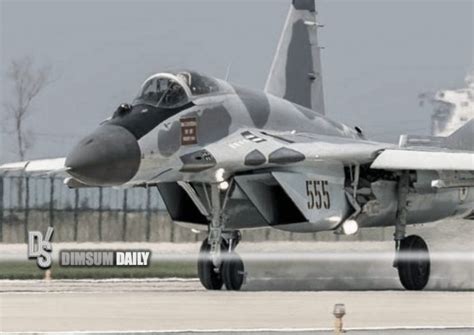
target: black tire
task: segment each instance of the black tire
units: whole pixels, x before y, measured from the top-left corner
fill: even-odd
[[[227,290],[240,290],[244,281],[244,265],[242,260],[238,254],[234,252],[226,254],[223,262],[222,269],[222,276],[224,284]]]
[[[428,284],[430,273],[430,262],[428,246],[422,238],[416,235],[412,235],[403,239],[400,244],[400,248],[397,257],[397,265],[399,277],[400,280],[405,289],[410,290],[421,290]]]
[[[210,253],[210,249],[211,247],[208,243],[207,237],[203,242],[201,246],[198,258],[197,267],[198,276],[201,283],[206,289],[211,290],[219,290],[223,287],[223,282],[222,277],[220,271],[216,272]]]

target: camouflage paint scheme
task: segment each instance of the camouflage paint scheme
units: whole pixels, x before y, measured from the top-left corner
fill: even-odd
[[[121,105],[114,115],[75,147],[66,159],[53,161],[23,162],[0,166],[0,170],[47,171],[67,173],[66,183],[72,187],[104,186],[140,187],[157,186],[175,223],[206,230],[214,210],[208,198],[208,186],[228,182],[228,197],[223,217],[225,229],[230,230],[271,226],[289,231],[312,232],[337,229],[349,218],[356,219],[360,227],[395,225],[399,203],[398,183],[400,172],[410,173],[407,223],[423,223],[451,216],[467,216],[472,213],[474,200],[473,147],[474,120],[447,138],[423,137],[405,137],[401,146],[367,140],[361,131],[336,122],[325,116],[320,53],[317,37],[316,13],[313,0],[293,0],[264,91],[254,91],[216,79],[211,79],[219,84],[219,90],[208,94],[193,94],[191,86],[183,78],[199,78],[199,74],[187,70],[164,72],[148,78],[164,78],[178,82],[186,93],[186,100],[180,105],[169,107],[136,102],[132,106]]]
[[[284,224],[262,220],[261,215],[256,215],[255,207],[240,191],[233,194],[227,208],[227,228],[238,229],[271,225],[284,230],[311,232],[335,228],[350,215],[352,210],[344,196],[344,165],[371,163],[381,150],[398,146],[367,141],[356,131],[309,109],[271,95],[231,86],[229,92],[222,95],[199,98],[194,105],[167,119],[138,141],[142,155],[140,167],[137,173],[127,184],[131,185],[180,181],[206,183],[216,183],[216,170],[225,169],[224,179],[232,178],[236,174],[275,171],[293,173],[293,180],[312,178],[328,177],[328,171],[337,171],[340,179],[333,192],[337,200],[337,211],[311,217],[306,221]],[[432,190],[429,183],[437,176],[433,176],[424,183],[416,184],[424,192],[411,195],[412,210],[408,218],[408,222],[424,222],[436,220],[456,211],[460,203],[457,189]],[[383,209],[378,216],[362,213],[361,226],[378,226],[394,224],[397,203],[396,198],[396,181],[386,181],[383,188],[374,183],[374,191],[379,193]],[[197,145],[180,145],[180,118],[196,117],[197,123]],[[188,159],[194,154],[199,158],[203,150],[213,158],[213,164],[205,164],[199,169],[200,162]],[[262,140],[257,142],[246,138],[245,132]],[[473,192],[469,191],[470,197],[462,203],[473,201]],[[282,151],[280,160],[271,158]],[[470,205],[459,208],[461,214]],[[179,222],[188,225],[194,222]]]

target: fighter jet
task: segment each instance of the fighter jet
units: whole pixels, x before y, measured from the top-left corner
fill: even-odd
[[[80,141],[65,158],[5,164],[0,167],[4,171],[19,170],[25,173],[62,173],[66,175],[65,182],[69,187],[157,187],[174,223],[207,232],[207,237],[202,243],[197,265],[199,278],[205,289],[218,290],[224,286],[229,290],[239,290],[244,282],[245,266],[235,250],[241,239],[240,230],[267,227],[293,232],[309,233],[331,231],[340,234],[352,234],[363,228],[393,226],[396,256],[394,264],[402,284],[407,290],[421,290],[427,285],[430,273],[430,257],[427,245],[421,236],[406,236],[406,226],[452,217],[467,217],[472,214],[474,201],[474,119],[448,137],[401,136],[399,145],[370,141],[360,128],[353,128],[332,120],[325,115],[318,30],[314,0],[293,0],[282,33],[264,90],[255,91],[187,69],[160,72],[146,79],[134,101],[129,104],[121,104],[109,119],[100,124],[96,130]]]

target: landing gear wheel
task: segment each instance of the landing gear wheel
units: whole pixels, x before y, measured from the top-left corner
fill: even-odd
[[[210,250],[211,247],[208,242],[207,237],[203,242],[201,246],[198,258],[197,267],[199,280],[204,287],[209,290],[219,290],[223,287],[223,282],[221,274],[218,268],[216,272],[216,270],[211,257]]]
[[[240,290],[241,287],[244,281],[244,265],[242,260],[240,256],[234,252],[226,254],[226,257],[223,262],[222,269],[222,275],[223,281],[227,290]]]
[[[422,290],[428,282],[430,273],[430,264],[429,251],[426,243],[420,236],[412,235],[401,240],[400,246],[397,257],[397,265],[399,277],[402,284],[407,290]]]

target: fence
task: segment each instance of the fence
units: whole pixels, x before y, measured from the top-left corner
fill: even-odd
[[[31,177],[7,175],[0,177],[0,242],[17,242],[26,241],[28,231],[37,229],[44,230],[48,226],[55,227],[55,240],[75,241],[90,240],[96,241],[113,240],[152,240],[152,226],[157,224],[163,226],[170,223],[165,210],[164,204],[156,188],[133,188],[129,189],[99,188],[70,189],[64,185],[62,178],[54,177]],[[140,234],[131,232],[138,219],[140,223]],[[171,225],[172,235],[175,225]]]
[[[173,224],[166,211],[163,201],[156,188],[131,188],[127,189],[111,188],[94,188],[70,189],[64,185],[62,177],[30,177],[10,175],[0,176],[0,241],[6,243],[22,243],[27,241],[28,231],[37,230],[45,232],[48,226],[55,227],[54,241],[88,241],[92,242],[109,241],[186,242],[202,240],[203,236]],[[343,240],[381,240],[392,239],[391,232],[384,229],[375,229],[362,231],[355,237],[339,237],[330,232],[311,234],[297,234],[284,232],[269,228],[243,232],[243,238],[247,241],[278,240],[322,240],[326,241]]]
[[[142,188],[122,189],[93,187],[95,188],[70,189],[64,185],[63,178],[53,177],[48,178],[40,177],[3,176],[3,210],[15,210],[32,209],[43,210],[47,209],[68,210],[122,210],[133,211],[156,210],[165,210],[164,204],[158,192],[154,192],[150,189]]]

